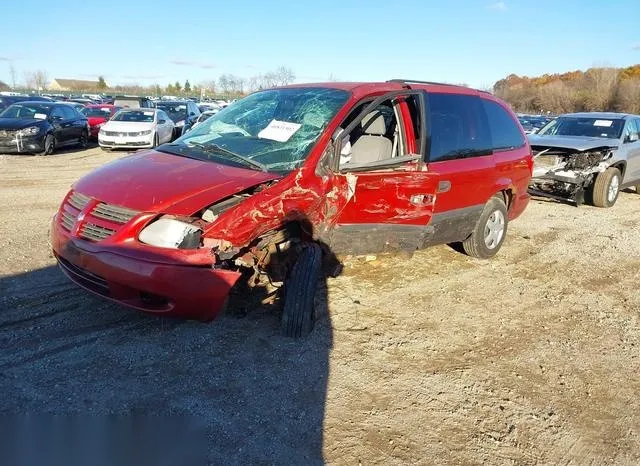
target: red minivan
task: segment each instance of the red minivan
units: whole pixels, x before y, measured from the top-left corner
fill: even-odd
[[[505,240],[508,222],[521,214],[530,200],[526,190],[532,173],[532,153],[517,119],[505,104],[491,94],[459,86],[396,79],[381,83],[330,83],[295,85],[256,92],[238,101],[173,142],[105,165],[76,182],[62,203],[51,228],[53,251],[63,271],[76,283],[93,292],[142,311],[205,320],[213,319],[226,303],[229,291],[243,274],[254,284],[264,279],[284,283],[283,334],[297,337],[313,329],[313,299],[324,259],[334,253],[365,254],[397,250],[412,251],[435,244],[458,243],[468,255],[486,259],[496,254]]]

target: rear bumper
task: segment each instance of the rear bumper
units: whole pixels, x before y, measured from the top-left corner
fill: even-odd
[[[215,318],[225,305],[231,288],[240,276],[238,272],[174,263],[160,263],[133,258],[115,251],[113,246],[101,248],[99,243],[92,242],[73,237],[60,227],[54,216],[51,228],[51,240],[54,254],[62,271],[75,283],[91,292],[124,305],[149,313],[206,321]]]
[[[530,194],[526,191],[517,193],[513,200],[508,212],[508,216],[509,220],[513,220],[521,215],[524,211],[529,203],[531,198]]]
[[[31,136],[33,137],[11,138],[0,138],[0,153],[10,154],[29,153],[38,153],[43,151],[44,142],[44,138],[40,136]]]

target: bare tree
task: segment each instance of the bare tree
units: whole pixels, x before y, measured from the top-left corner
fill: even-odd
[[[618,90],[616,97],[616,110],[636,114],[640,114],[640,78],[636,78],[632,79],[627,79],[623,80],[619,83]]]
[[[612,110],[614,100],[616,93],[619,75],[619,70],[612,68],[590,68],[585,74],[585,106],[587,111],[603,111]]]
[[[279,86],[291,84],[295,79],[295,75],[292,69],[284,66],[279,66],[273,73],[274,77],[276,81],[276,85],[281,85]]]
[[[24,76],[26,85],[28,89],[42,90],[46,88],[48,81],[48,75],[46,71],[40,70],[30,71],[25,72]]]

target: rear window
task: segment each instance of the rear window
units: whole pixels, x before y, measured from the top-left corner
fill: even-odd
[[[525,139],[511,114],[501,105],[491,100],[481,99],[486,114],[488,119],[494,150],[509,150],[525,146]]]
[[[492,152],[491,134],[480,98],[472,95],[428,93],[427,96],[429,117],[427,121],[430,137],[429,161],[433,162],[470,157],[488,155]]]

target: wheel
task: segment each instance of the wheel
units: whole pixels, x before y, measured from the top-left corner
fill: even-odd
[[[101,150],[108,152],[111,152],[112,150],[111,148],[103,146],[100,146]]]
[[[157,133],[155,133],[152,148],[153,148],[157,147],[159,144],[159,137]]]
[[[88,133],[85,131],[84,130],[81,134],[79,141],[79,145],[82,149],[86,149],[88,145]]]
[[[487,202],[472,234],[462,242],[463,251],[470,256],[483,259],[487,259],[492,257],[499,251],[506,236],[508,224],[507,208],[501,196],[494,196]]]
[[[614,167],[610,167],[605,171],[599,174],[596,178],[593,187],[593,204],[598,207],[608,208],[613,206],[617,200],[619,193],[621,178],[621,173],[619,169]]]
[[[318,281],[320,277],[322,265],[322,252],[320,246],[315,243],[307,243],[302,249],[285,283],[285,297],[284,308],[281,323],[281,330],[282,334],[289,337],[298,338],[308,335],[313,328],[314,320],[314,299]]]
[[[54,152],[56,143],[55,137],[51,134],[47,134],[45,138],[43,146],[43,151],[37,155],[41,155],[45,156],[50,155]]]

